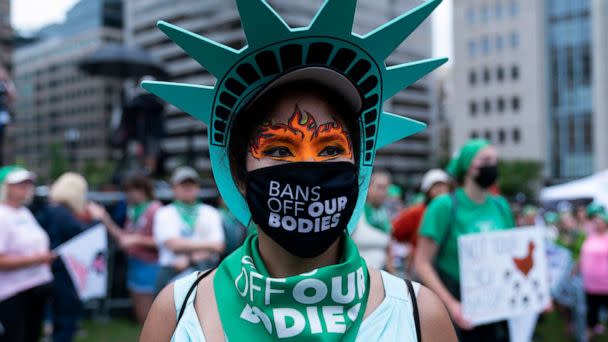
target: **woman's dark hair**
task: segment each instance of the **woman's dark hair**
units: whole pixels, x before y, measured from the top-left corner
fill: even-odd
[[[315,82],[305,81],[299,81],[275,88],[263,95],[252,105],[243,112],[238,113],[233,123],[228,146],[228,153],[232,175],[238,185],[245,181],[247,173],[245,162],[250,144],[257,130],[270,114],[273,106],[283,97],[293,93],[304,93],[313,94],[322,98],[335,110],[349,134],[351,138],[356,165],[358,165],[360,145],[360,139],[359,134],[360,130],[358,117],[360,113],[352,113],[347,103],[341,95],[332,89]]]
[[[125,191],[134,190],[138,190],[143,192],[149,200],[154,199],[154,193],[153,186],[151,181],[148,177],[141,175],[136,175],[127,179],[124,184]]]

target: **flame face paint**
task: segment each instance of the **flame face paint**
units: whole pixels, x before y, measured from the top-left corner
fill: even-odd
[[[294,111],[287,124],[267,122],[260,127],[250,147],[250,153],[255,159],[271,158],[275,160],[292,162],[307,161],[326,161],[342,157],[349,158],[353,157],[352,146],[348,134],[338,122],[334,121],[318,125],[312,114],[303,111],[296,105]]]

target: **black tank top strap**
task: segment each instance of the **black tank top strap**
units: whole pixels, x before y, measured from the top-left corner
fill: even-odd
[[[187,294],[182,303],[178,317],[176,322],[176,326],[178,324],[184,314],[187,302],[192,293],[193,293],[200,282],[203,279],[207,276],[214,270],[215,270],[215,267],[205,271],[200,274],[191,286],[188,291]]]
[[[420,318],[419,313],[416,296],[412,283],[409,279],[405,279],[409,294],[412,304],[414,319],[416,331],[417,339],[418,342],[422,341],[421,340],[421,335]]]

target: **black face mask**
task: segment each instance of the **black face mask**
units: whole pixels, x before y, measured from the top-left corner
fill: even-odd
[[[248,172],[246,197],[253,220],[267,235],[293,255],[305,258],[315,257],[327,250],[338,238],[346,228],[354,210],[358,195],[358,176],[356,166],[348,162],[297,162],[268,167]]]
[[[493,185],[496,181],[498,177],[498,169],[496,165],[486,165],[488,166],[483,166],[479,168],[478,173],[474,180],[481,188],[486,189]]]

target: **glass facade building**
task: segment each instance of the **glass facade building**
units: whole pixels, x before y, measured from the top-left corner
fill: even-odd
[[[547,8],[547,45],[548,109],[548,131],[549,167],[550,177],[557,180],[564,180],[591,175],[594,170],[592,75],[592,41],[591,0],[546,0]]]

